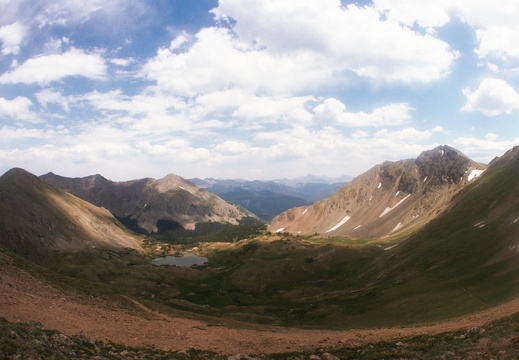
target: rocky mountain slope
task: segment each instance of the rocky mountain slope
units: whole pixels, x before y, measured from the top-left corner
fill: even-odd
[[[111,213],[105,209],[97,207],[66,192],[58,189],[44,182],[37,177],[22,169],[14,168],[0,177],[0,245],[18,253],[33,259],[50,250],[81,250],[95,248],[127,248],[140,249],[140,238],[129,231],[113,217]]]
[[[374,167],[337,191],[331,196],[310,206],[294,208],[274,218],[268,225],[269,231],[308,235],[317,234],[321,237],[343,236],[357,238],[379,238],[403,231],[425,224],[440,213],[449,205],[452,198],[456,193],[485,170],[486,166],[473,161],[457,150],[448,146],[440,146],[432,150],[426,151],[415,159],[403,160],[395,162],[385,162]]]
[[[323,199],[331,195],[341,187],[347,183],[344,179],[338,179],[339,182],[333,182],[333,179],[323,179],[309,176],[304,178],[294,179],[293,181],[285,180],[258,181],[215,179],[211,178],[190,180],[226,200],[239,205],[255,214],[265,221],[269,221],[277,215],[293,207],[306,206]]]
[[[142,230],[148,233],[164,232],[177,229],[193,230],[196,224],[209,222],[231,224],[235,225],[248,218],[255,216],[251,213],[225,201],[212,193],[179,176],[172,174],[158,180],[150,178],[121,182],[113,182],[99,175],[95,175],[82,178],[69,178],[49,173],[40,177],[48,183],[60,188],[96,205],[108,209],[119,219],[136,230]]]

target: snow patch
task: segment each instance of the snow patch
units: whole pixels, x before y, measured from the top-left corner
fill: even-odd
[[[440,155],[442,158],[444,154],[444,150],[439,150]]]
[[[371,195],[368,201],[371,201],[372,200],[372,196]]]
[[[428,178],[428,176],[427,176],[423,179],[423,183],[424,181],[425,183]]]
[[[399,222],[394,228],[392,231],[393,232],[397,231],[398,230],[403,226],[402,222]]]
[[[396,244],[391,246],[390,246],[386,248],[384,248],[384,251],[387,251],[392,249],[399,245],[400,244]]]
[[[380,181],[377,187],[377,189],[380,189],[382,185],[382,184]]]
[[[405,201],[411,194],[409,194],[401,200],[395,205],[392,207],[386,207],[383,212],[379,215],[379,218],[382,217],[388,213],[393,210]]]
[[[183,190],[185,190],[185,188],[184,187],[179,185],[179,188]]]
[[[513,224],[515,224],[518,220],[519,222],[519,218],[515,218],[517,219],[513,220]]]
[[[348,215],[346,215],[338,224],[326,231],[326,232],[330,232],[335,230],[337,229],[345,223],[350,219],[350,216]]]
[[[479,222],[475,224],[474,223],[474,227],[481,228],[485,226],[486,225],[484,221],[481,221]]]
[[[355,230],[361,227],[363,225],[359,225],[355,227],[354,230]]]
[[[480,176],[484,171],[485,170],[475,170],[475,169],[471,171],[467,178],[467,179],[469,182],[474,179]]]
[[[309,210],[307,209],[306,208],[302,214],[303,215]]]
[[[284,229],[285,231],[285,227],[284,227],[282,228],[281,228],[275,231],[275,233],[279,233],[283,231]]]
[[[396,198],[399,194],[400,192],[401,191],[397,191],[395,195]]]

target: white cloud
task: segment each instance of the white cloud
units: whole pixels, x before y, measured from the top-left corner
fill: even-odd
[[[387,129],[382,129],[376,132],[374,136],[375,138],[386,139],[391,140],[395,142],[409,142],[407,143],[419,142],[431,138],[434,132],[438,132],[437,128],[430,130],[421,131],[414,128],[405,128],[401,130],[391,131]]]
[[[498,139],[499,137],[499,135],[494,133],[489,133],[485,135],[485,139],[490,141],[494,141]]]
[[[35,94],[37,100],[45,109],[50,104],[56,104],[60,106],[64,110],[67,112],[70,112],[69,104],[69,100],[59,92],[51,89],[45,89]]]
[[[440,27],[444,25],[450,21],[449,10],[452,9],[456,1],[454,0],[416,1],[398,0],[374,0],[374,6],[382,12],[389,18],[411,27],[417,24],[423,28]]]
[[[496,157],[501,155],[519,144],[519,136],[510,140],[498,140],[493,136],[486,135],[484,139],[472,137],[460,137],[454,140],[453,145],[467,155],[476,161],[487,163]]]
[[[274,94],[300,94],[315,89],[336,84],[352,73],[381,82],[430,82],[441,78],[449,72],[451,64],[457,56],[447,44],[427,34],[422,35],[393,21],[381,21],[379,12],[370,7],[360,8],[353,6],[342,8],[339,1],[325,0],[285,1],[278,3],[265,0],[257,0],[244,7],[241,1],[225,0],[213,11],[220,20],[230,17],[237,20],[231,30],[223,27],[202,28],[194,37],[189,38],[183,33],[173,40],[170,47],[159,49],[157,55],[143,66],[142,76],[157,83],[160,88],[177,95],[192,96],[239,87],[255,92]]]
[[[242,155],[246,153],[248,153],[249,148],[250,148],[248,144],[242,141],[230,140],[228,140],[224,142],[224,143],[216,145],[213,149],[218,153],[225,155]]]
[[[0,26],[0,40],[2,43],[1,51],[2,55],[7,55],[12,54],[17,55],[20,51],[20,46],[25,36],[26,36],[27,28],[18,22],[16,22],[9,25]]]
[[[411,2],[404,0],[374,0],[374,6],[381,11],[384,11],[388,18],[393,19],[409,26],[416,24],[425,28],[430,32],[434,33],[436,27],[440,27],[449,22],[452,17],[458,17],[467,24],[475,29],[478,45],[475,52],[480,58],[488,62],[488,65],[495,69],[500,69],[500,67],[515,66],[519,60],[519,50],[516,44],[516,40],[519,36],[519,26],[517,22],[519,15],[519,7],[514,1],[504,0],[487,1],[483,0],[451,0],[417,1]]]
[[[257,48],[252,44],[243,42],[226,29],[222,28],[207,28],[201,30],[196,36],[196,42],[182,53],[168,48],[159,49],[157,56],[143,66],[143,76],[150,80],[156,81],[159,87],[176,95],[191,96],[239,87],[253,91],[266,91],[270,93],[282,94],[299,91],[329,79],[331,70],[320,64],[317,54],[290,54],[286,56],[273,56],[267,52]]]
[[[4,98],[0,97],[0,118],[5,117],[19,120],[36,121],[38,116],[30,109],[33,105],[30,99],[23,97],[19,96],[11,100],[8,100]]]
[[[221,0],[217,8],[213,10],[218,19],[224,20],[230,18],[235,20],[233,30],[242,41],[254,44],[275,56],[286,57],[298,54],[304,57],[317,56],[319,60],[318,65],[327,67],[331,70],[328,75],[336,76],[341,73],[351,71],[358,75],[379,81],[412,83],[433,81],[443,77],[450,71],[450,66],[457,56],[447,44],[427,34],[422,35],[405,26],[391,19],[381,21],[381,14],[376,8],[351,5],[343,8],[338,0],[288,0],[281,2],[258,0],[250,2],[245,7],[240,0]]]
[[[125,67],[130,65],[135,62],[135,59],[131,58],[114,58],[109,60],[110,62],[111,63],[115,65]]]
[[[314,108],[315,115],[318,120],[348,126],[357,127],[376,126],[374,127],[403,125],[409,122],[411,118],[411,113],[414,109],[407,103],[397,103],[375,108],[372,113],[359,112],[357,113],[347,112],[346,107],[342,102],[334,98],[329,98]]]
[[[65,53],[39,56],[28,60],[18,67],[0,76],[0,83],[5,84],[14,84],[18,83],[29,84],[37,83],[42,85],[68,77],[83,77],[98,80],[106,79],[106,66],[103,58],[98,54],[93,53],[89,54],[79,49],[72,48]]]
[[[311,96],[271,96],[265,95],[261,96],[257,95],[252,92],[239,88],[232,88],[232,89],[207,93],[199,96],[195,100],[193,105],[198,117],[218,117],[227,122],[232,122],[239,125],[244,128],[262,128],[268,124],[279,123],[308,123],[312,120],[312,115],[306,108],[307,103],[315,99]]]
[[[488,116],[495,116],[503,114],[509,114],[519,109],[519,94],[504,80],[492,78],[486,78],[481,83],[477,89],[473,91],[472,89],[467,88],[462,91],[468,100],[461,110],[469,112],[474,111],[478,111]]]

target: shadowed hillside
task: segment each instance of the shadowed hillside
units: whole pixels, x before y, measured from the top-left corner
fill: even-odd
[[[35,259],[48,250],[79,250],[90,249],[94,247],[115,248],[127,248],[140,249],[141,239],[129,231],[116,220],[109,211],[95,206],[70,194],[56,188],[44,182],[37,177],[21,169],[12,169],[0,177],[0,244],[18,253]]]

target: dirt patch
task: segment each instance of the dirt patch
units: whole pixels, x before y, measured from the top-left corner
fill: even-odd
[[[95,340],[106,340],[130,346],[150,346],[165,350],[185,350],[191,348],[229,354],[244,353],[252,354],[261,353],[273,353],[311,350],[324,347],[328,348],[352,346],[418,335],[432,334],[483,325],[494,320],[519,312],[519,299],[497,307],[457,320],[429,326],[366,330],[335,331],[319,330],[306,330],[272,327],[264,327],[260,329],[236,329],[210,325],[199,321],[173,317],[152,311],[139,302],[132,300],[137,306],[152,316],[143,317],[95,306],[95,300],[90,305],[80,301],[72,296],[64,295],[58,290],[25,272],[17,270],[0,273],[0,316],[12,322],[31,320],[41,322],[45,328],[58,330],[68,335],[83,334]]]

